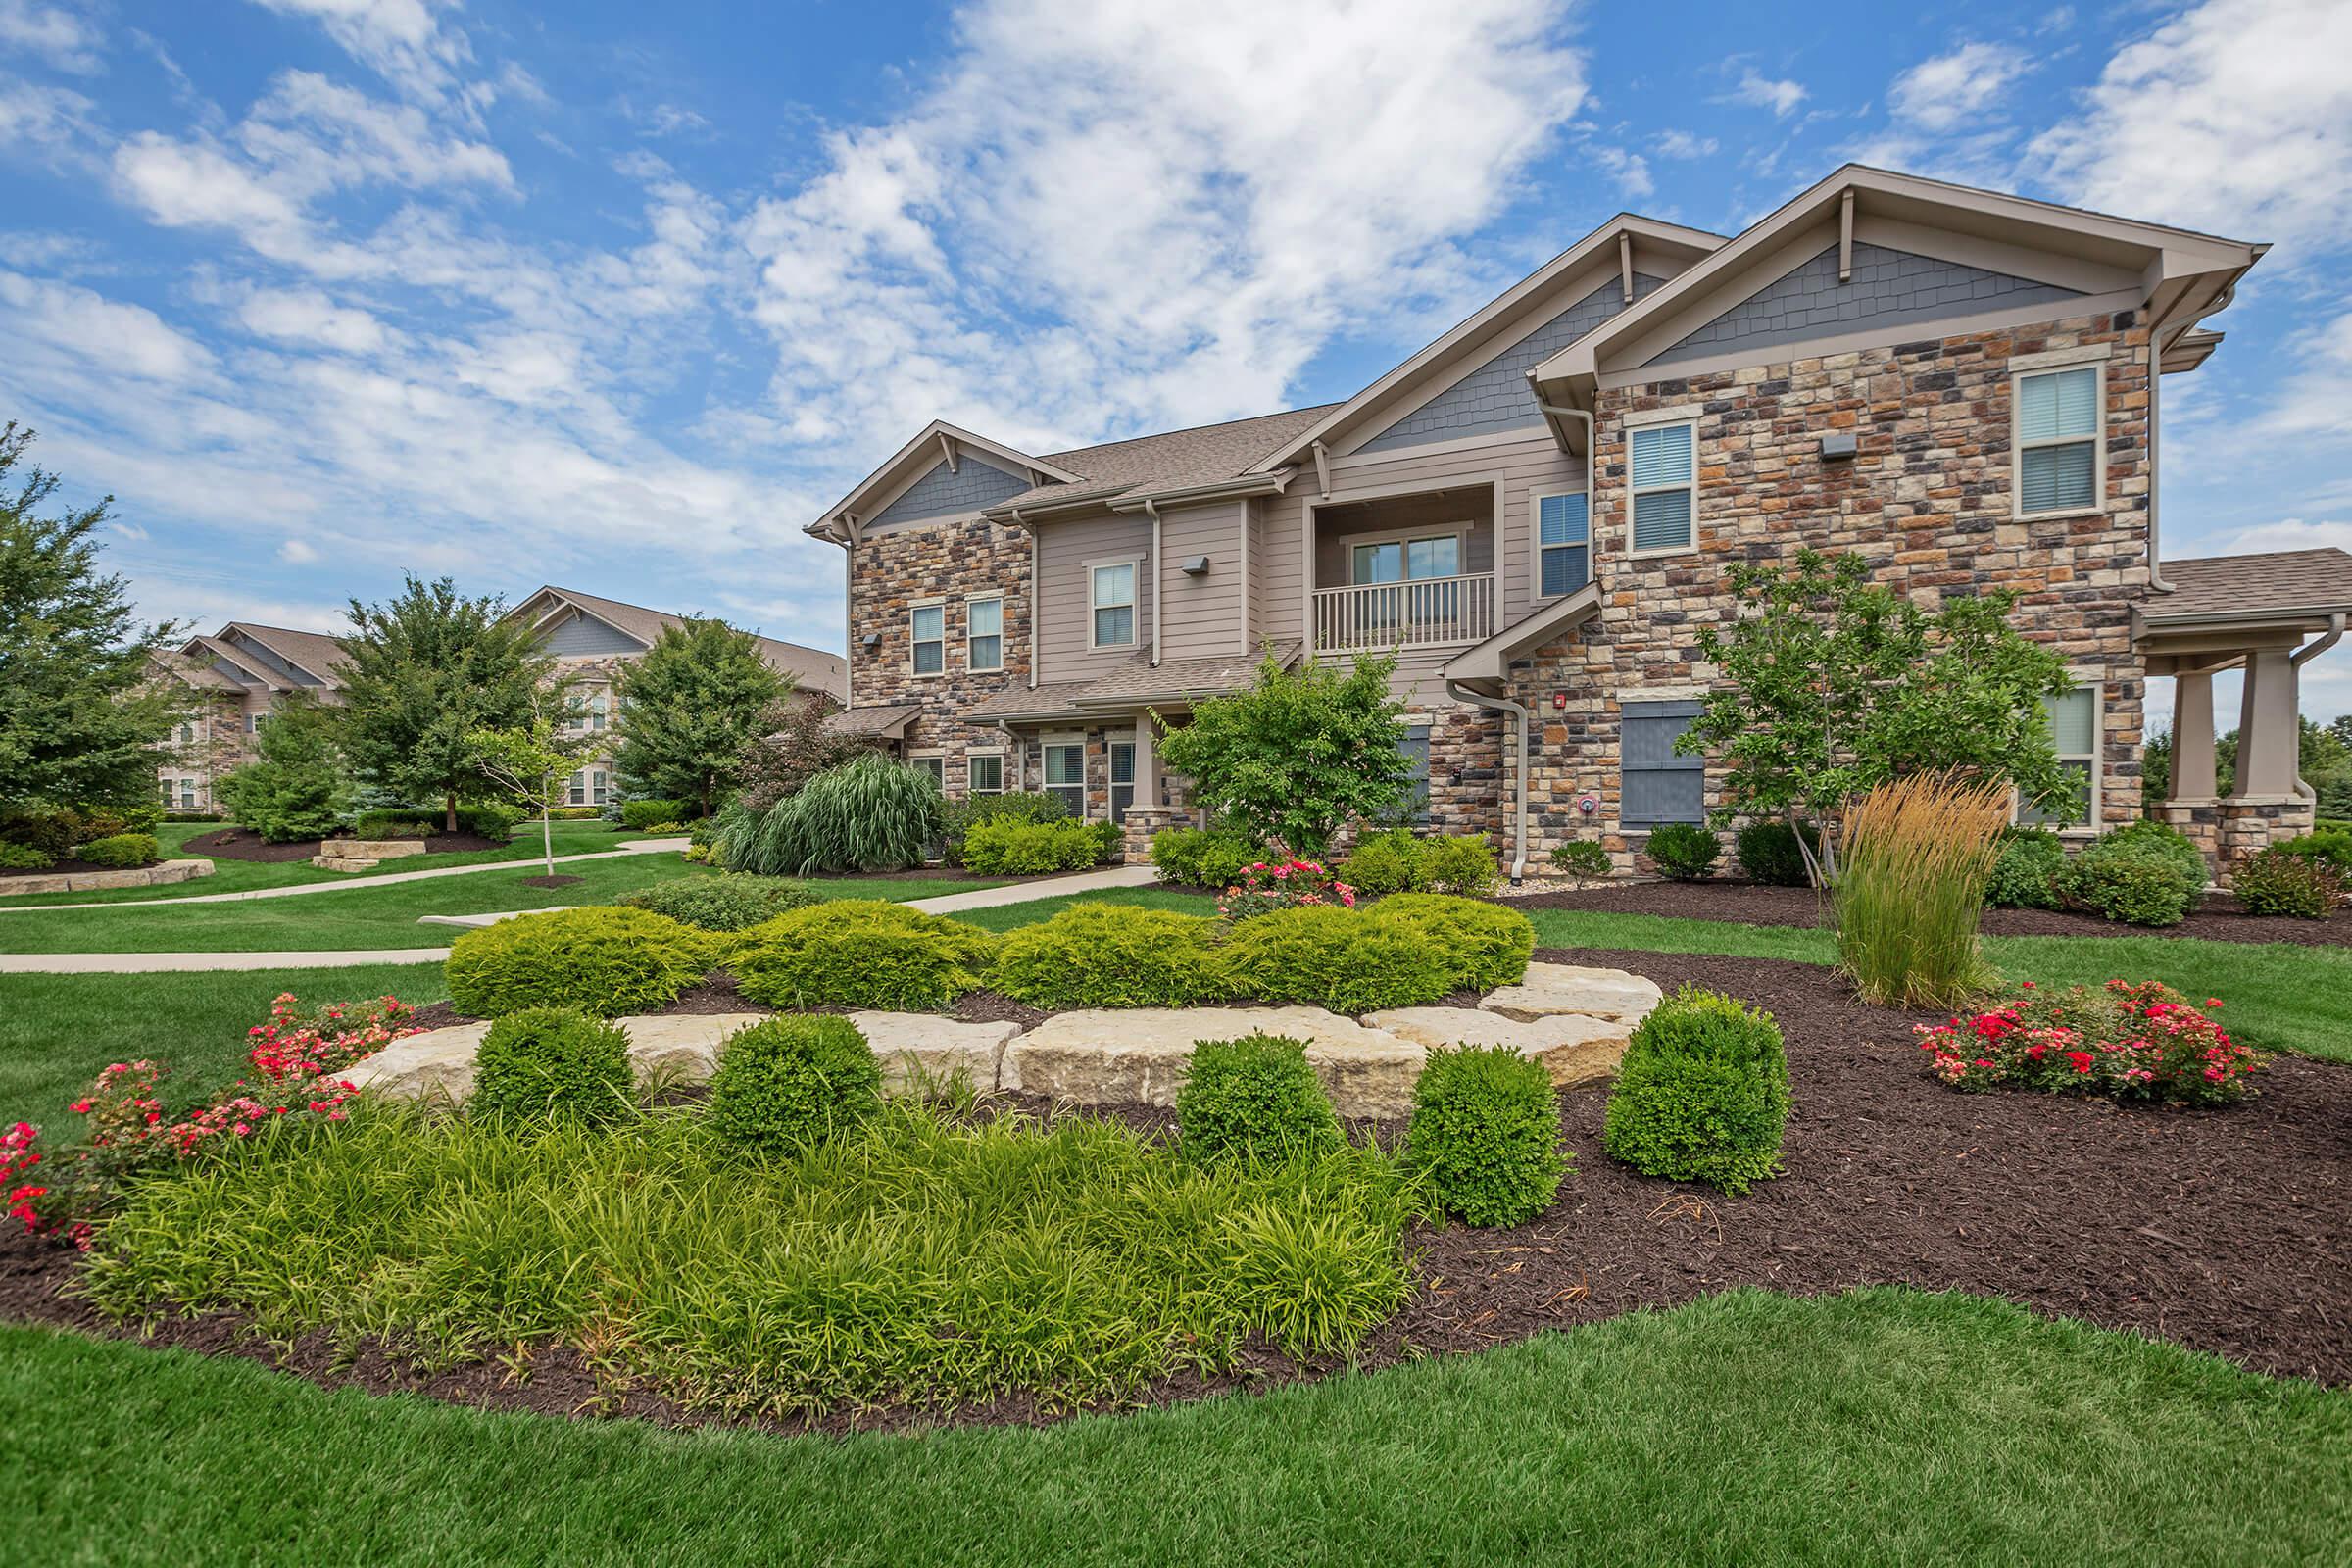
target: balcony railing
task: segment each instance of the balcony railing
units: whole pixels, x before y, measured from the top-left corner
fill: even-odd
[[[1314,647],[1318,652],[1370,651],[1480,642],[1494,631],[1494,577],[1492,572],[1315,590],[1313,597]]]

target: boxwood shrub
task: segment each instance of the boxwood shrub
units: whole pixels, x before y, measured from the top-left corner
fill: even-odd
[[[77,858],[93,865],[111,868],[129,868],[153,864],[159,858],[159,844],[154,834],[129,831],[94,840],[77,847],[74,853]]]
[[[1735,855],[1742,873],[1755,883],[1772,886],[1803,887],[1812,885],[1796,826],[1783,819],[1753,821],[1740,828],[1735,838]],[[1809,826],[1803,829],[1803,845],[1818,851],[1819,831]]]
[[[532,1007],[501,1017],[490,1028],[477,1051],[475,1084],[467,1105],[467,1115],[519,1129],[562,1122],[594,1123],[614,1121],[634,1110],[633,1072],[627,1055],[628,1038],[618,1026],[572,1007]]]
[[[1101,827],[1113,825],[1068,819],[1041,822],[1002,818],[974,823],[966,829],[959,850],[963,865],[982,875],[1028,875],[1079,870],[1098,864],[1104,853]]]
[[[2056,875],[2054,884],[2064,906],[2132,925],[2160,927],[2180,924],[2210,880],[2203,854],[2187,839],[2164,823],[2143,821],[2102,835],[2077,853]]]
[[[1243,834],[1226,829],[1166,828],[1153,835],[1149,856],[1162,882],[1220,890],[1234,883],[1245,866],[1262,858],[1262,852]]]
[[[1506,1226],[1529,1221],[1551,1204],[1568,1164],[1560,1152],[1555,1094],[1545,1067],[1507,1047],[1432,1050],[1418,1081],[1404,1151],[1405,1166],[1423,1182],[1434,1204],[1475,1226]]]
[[[1428,1004],[1453,990],[1453,978],[1433,941],[1403,920],[1382,920],[1369,913],[1342,908],[1301,906],[1272,911],[1237,925],[1225,946],[1223,966],[1228,994],[1238,998],[1274,1003],[1303,1003],[1349,1014]]]
[[[677,799],[641,799],[622,803],[621,821],[629,830],[644,831],[658,826],[686,823],[701,815],[693,802]]]
[[[788,911],[821,903],[824,897],[801,881],[724,872],[713,875],[678,878],[621,896],[617,903],[624,906],[644,908],[708,932],[737,932]]]
[[[2045,828],[2019,827],[2006,830],[1997,859],[1986,883],[1985,903],[1994,907],[2052,908],[2060,907],[2059,878],[2066,865],[2066,856],[2059,835]]]
[[[864,1035],[846,1018],[828,1015],[780,1016],[741,1029],[723,1043],[711,1081],[708,1124],[713,1134],[730,1145],[764,1154],[787,1154],[863,1125],[880,1106],[881,1073]]]
[[[1000,939],[979,927],[880,901],[832,901],[789,912],[738,933],[730,963],[743,994],[771,1006],[793,1008],[835,1006],[904,1010],[937,1010],[980,985],[996,954]]]
[[[1365,835],[1338,867],[1339,876],[1360,894],[1375,897],[1407,892],[1438,892],[1476,896],[1492,892],[1500,878],[1492,844],[1482,835],[1423,838],[1402,827]]]
[[[1448,981],[1448,989],[1484,991],[1524,980],[1536,934],[1529,919],[1517,910],[1472,899],[1434,894],[1400,894],[1383,900],[1369,911],[1371,918],[1412,933],[1433,948]]]
[[[1659,1004],[1633,1031],[1604,1117],[1603,1146],[1611,1156],[1647,1175],[1711,1184],[1729,1193],[1740,1193],[1779,1170],[1783,1132],[1792,1104],[1782,1033],[1772,1016],[1720,994],[1685,987]]]
[[[46,850],[31,845],[10,841],[0,841],[0,870],[24,871],[37,871],[53,866],[57,858]]]
[[[661,1008],[709,971],[717,956],[710,940],[679,922],[643,908],[585,907],[516,916],[458,937],[444,967],[452,1002],[463,1014],[493,1019],[531,1008],[570,1005],[605,1018]]]
[[[1660,873],[1668,879],[1682,881],[1699,880],[1708,876],[1720,858],[1722,844],[1713,832],[1701,826],[1686,823],[1669,823],[1651,830],[1645,847],[1646,852]]]
[[[1268,1159],[1317,1154],[1340,1146],[1344,1140],[1333,1104],[1304,1054],[1304,1041],[1259,1033],[1237,1039],[1197,1042],[1175,1103],[1181,1150],[1188,1158],[1207,1163],[1235,1157]]]
[[[1044,921],[1017,928],[1004,937],[990,977],[993,988],[1030,1005],[1054,1010],[1088,1007],[1184,1006],[1215,999],[1223,983],[1216,947],[1219,925],[1211,918],[1108,903],[1078,903]]]

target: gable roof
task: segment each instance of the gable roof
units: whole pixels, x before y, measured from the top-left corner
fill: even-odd
[[[549,584],[531,593],[507,613],[514,619],[542,601],[567,606],[603,621],[649,648],[660,639],[665,629],[686,624],[688,617]],[[754,634],[767,664],[793,677],[803,689],[820,690],[838,700],[846,693],[846,664],[842,657],[813,648]],[[534,626],[547,618],[544,612],[532,618]]]
[[[244,621],[230,621],[223,629],[223,634],[232,630],[249,637],[286,662],[318,679],[321,684],[330,688],[340,686],[335,670],[345,659],[338,638],[327,635]]]
[[[2163,573],[2175,592],[2151,597],[2140,606],[2143,622],[2152,627],[2173,627],[2189,622],[2267,617],[2325,617],[2338,613],[2352,614],[2352,553],[2333,548],[2170,561],[2163,563]]]
[[[1045,459],[935,418],[804,531],[813,536],[843,543],[847,536],[846,517],[861,521],[942,461],[956,462],[964,448],[984,453],[1004,465],[1028,473],[1035,482],[1079,483],[1080,475]]]
[[[172,678],[192,687],[216,691],[242,692],[245,688],[241,683],[224,674],[211,664],[197,659],[186,652],[184,643],[180,649],[158,649],[151,656],[152,662]]]
[[[1258,464],[1268,446],[1318,420],[1337,405],[1322,405],[1050,454],[1053,463],[1079,475],[1075,482],[1039,485],[985,510],[984,515],[1008,515],[1017,508],[1065,505],[1080,500],[1111,500],[1134,493],[1154,494],[1212,486],[1263,470]]]

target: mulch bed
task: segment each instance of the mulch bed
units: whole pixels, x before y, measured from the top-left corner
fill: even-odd
[[[183,854],[269,863],[306,861],[322,853],[322,840],[309,840],[278,844],[268,842],[242,828],[230,827],[191,837],[183,843]],[[427,854],[466,853],[506,848],[508,842],[469,832],[436,833],[422,840]]]
[[[90,873],[142,868],[160,863],[160,859],[146,862],[141,866],[101,865],[71,857],[59,858],[48,866],[37,868],[0,868],[0,884],[12,878],[44,877],[77,873]]]
[[[2258,1075],[2259,1097],[2230,1109],[2193,1111],[2013,1093],[1958,1094],[1925,1076],[1911,1026],[1927,1017],[1859,1004],[1822,967],[1778,960],[1560,949],[1539,958],[1631,969],[1668,988],[1690,981],[1727,990],[1774,1012],[1787,1035],[1796,1107],[1785,1144],[1786,1174],[1740,1198],[1639,1176],[1607,1159],[1598,1142],[1609,1085],[1584,1085],[1562,1095],[1561,1129],[1576,1165],[1546,1215],[1512,1230],[1420,1227],[1408,1239],[1423,1285],[1353,1361],[1380,1367],[1421,1354],[1479,1350],[1533,1335],[1748,1285],[1803,1296],[1886,1284],[2006,1297],[2037,1311],[2179,1342],[2265,1372],[2352,1386],[2352,1068],[2285,1054]],[[420,1375],[388,1347],[368,1343],[354,1355],[320,1333],[280,1348],[252,1338],[234,1313],[159,1322],[150,1343],[250,1356],[326,1385],[410,1391],[470,1405],[692,1424],[714,1418],[645,1392],[609,1390],[572,1351],[539,1353],[528,1382],[513,1383],[494,1362]],[[0,1315],[129,1337],[59,1292],[74,1270],[72,1251],[13,1236],[0,1245]],[[952,1410],[837,1410],[805,1425],[819,1431],[1041,1422],[1066,1414],[1023,1396]],[[1230,1374],[1166,1380],[1134,1402],[1166,1403],[1326,1376],[1337,1361],[1300,1362],[1253,1346]],[[1164,1133],[1167,1109],[1114,1105],[1082,1112]],[[743,1010],[730,986],[689,992],[677,1010]],[[1365,1122],[1353,1130],[1394,1148],[1400,1125]],[[1036,1097],[1004,1097],[1004,1107],[1053,1114]]]
[[[1824,899],[1812,889],[1767,886],[1729,879],[1697,882],[1649,882],[1562,891],[1498,901],[1521,910],[1551,908],[1693,918],[1740,924],[1807,927],[1835,925]],[[2339,909],[2323,921],[2249,915],[2232,896],[2209,894],[2181,925],[2164,928],[2136,927],[2111,922],[2097,915],[2052,910],[1986,908],[1979,926],[1984,934],[2006,936],[2141,936],[2183,937],[2231,942],[2335,946],[2352,945],[2352,908]]]

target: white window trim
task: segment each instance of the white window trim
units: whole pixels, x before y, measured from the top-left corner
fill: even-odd
[[[2012,456],[2012,520],[2048,520],[2104,514],[2107,502],[2106,387],[2107,352],[2102,349],[2070,351],[2034,357],[2031,365],[2012,360],[2010,382]],[[2088,505],[2029,512],[2024,509],[2023,460],[2028,446],[2019,428],[2022,416],[2022,382],[2027,378],[2087,368],[2094,372],[2094,429],[2091,435],[2093,494]],[[2080,444],[2084,436],[2048,438],[2034,444],[2038,447]]]
[[[1004,794],[1011,790],[1011,768],[1007,752],[1003,749],[972,749],[965,753],[966,769],[965,788],[967,796],[985,794]],[[995,758],[1000,765],[1000,783],[995,791],[980,791],[972,782],[971,764],[976,759]]]
[[[1090,652],[1137,648],[1143,641],[1142,612],[1143,587],[1142,560],[1140,556],[1092,559],[1081,564],[1088,587],[1087,620]],[[1130,638],[1123,643],[1104,643],[1096,640],[1097,611],[1105,608],[1120,608],[1116,605],[1098,605],[1095,599],[1096,572],[1100,569],[1122,565],[1131,567],[1131,597],[1126,606],[1130,611]]]
[[[1000,591],[966,596],[963,601],[965,612],[966,668],[971,673],[1000,673],[1005,668],[1004,655],[1005,651],[1004,617],[1005,595]],[[971,649],[973,637],[971,610],[974,605],[994,602],[999,608],[999,630],[995,635],[998,641],[998,661],[992,665],[981,666],[973,660]]]
[[[1628,416],[1622,423],[1627,488],[1624,519],[1627,560],[1648,560],[1697,554],[1700,527],[1699,485],[1701,470],[1697,413],[1663,410],[1638,416]],[[1632,449],[1636,430],[1686,427],[1690,431],[1691,477],[1687,486],[1690,497],[1690,540],[1682,545],[1642,549],[1634,547],[1637,495],[1644,493],[1663,493],[1673,486],[1654,486],[1638,492],[1635,487]],[[1587,530],[1591,533],[1590,506]]]
[[[2092,750],[2088,755],[2089,770],[2085,820],[2050,830],[2067,839],[2090,839],[2102,832],[2105,760],[2105,733],[2104,729],[2106,670],[2092,668],[2070,668],[2067,672],[2075,683],[2074,689],[2089,692],[2091,703],[2091,728]],[[2023,825],[2023,796],[2012,790],[2011,824]],[[2084,760],[2060,753],[2060,761]]]
[[[1591,492],[1586,486],[1535,485],[1529,487],[1526,497],[1527,512],[1528,566],[1531,603],[1543,603],[1567,597],[1563,595],[1547,595],[1543,591],[1542,557],[1544,548],[1541,538],[1541,502],[1555,496],[1577,495],[1587,498],[1587,584],[1597,580]]]
[[[943,797],[947,794],[947,751],[943,748],[922,748],[907,751],[905,758],[906,766],[928,770],[930,764],[936,763],[938,768],[938,780]]]
[[[943,679],[947,674],[946,652],[949,640],[946,610],[947,601],[942,595],[908,601],[907,609],[909,643],[906,665],[906,674],[913,679]],[[916,668],[914,618],[919,611],[934,608],[940,610],[941,623],[940,636],[936,639],[919,639],[926,643],[936,640],[940,648],[941,669],[931,672],[923,672]]]
[[[1048,751],[1054,747],[1076,746],[1080,752],[1079,808],[1076,814],[1078,820],[1091,820],[1091,802],[1086,780],[1088,767],[1087,741],[1084,732],[1054,732],[1039,736],[1039,790],[1046,792],[1057,792],[1072,786],[1052,784]]]

